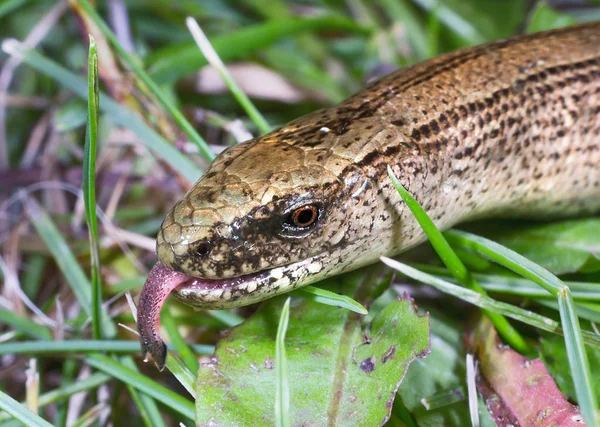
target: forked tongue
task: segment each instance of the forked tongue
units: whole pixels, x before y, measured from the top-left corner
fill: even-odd
[[[161,372],[164,369],[167,355],[167,347],[160,337],[159,330],[160,312],[165,301],[169,294],[177,287],[190,279],[190,276],[177,272],[166,267],[162,263],[157,262],[148,275],[138,301],[138,320],[137,324],[139,333],[142,353],[146,362],[148,352]]]

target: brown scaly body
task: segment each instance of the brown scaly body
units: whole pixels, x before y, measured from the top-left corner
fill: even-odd
[[[381,255],[393,255],[424,241],[423,233],[395,191],[385,171],[389,164],[405,187],[414,195],[441,229],[468,219],[490,216],[524,216],[541,218],[590,213],[600,210],[600,23],[595,23],[495,42],[448,54],[390,74],[337,106],[309,114],[271,133],[227,150],[215,160],[207,172],[166,217],[156,244],[161,265],[199,279],[175,288],[174,295],[190,305],[207,308],[223,308],[248,304],[378,260]],[[290,227],[290,216],[304,206],[316,209],[319,217],[310,227]]]

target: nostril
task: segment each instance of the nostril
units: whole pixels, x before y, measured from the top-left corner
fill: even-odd
[[[206,257],[211,251],[211,243],[208,241],[203,241],[198,244],[197,249],[196,251],[198,255],[202,257]]]

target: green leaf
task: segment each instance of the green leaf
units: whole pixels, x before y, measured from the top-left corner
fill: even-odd
[[[310,301],[292,305],[286,341],[291,406],[290,411],[292,425],[378,425],[383,423],[389,415],[396,390],[412,360],[428,353],[429,318],[417,316],[410,301],[397,299],[375,316],[369,328],[362,330],[360,316],[341,308],[324,309],[320,304]],[[197,384],[196,422],[200,424],[212,421],[222,426],[254,425],[271,425],[275,387],[275,333],[283,304],[281,298],[266,301],[255,316],[233,330],[218,343],[214,362],[200,366]]]

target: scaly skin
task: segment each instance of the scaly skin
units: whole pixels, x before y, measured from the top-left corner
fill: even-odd
[[[424,241],[424,235],[394,189],[385,171],[388,164],[442,230],[467,219],[495,216],[523,216],[539,218],[589,214],[600,210],[600,24],[596,23],[490,43],[448,54],[390,74],[337,106],[309,114],[269,134],[226,150],[167,216],[158,235],[157,250],[160,262],[169,268],[196,277],[220,280],[191,283],[174,289],[175,297],[198,308],[225,308],[249,304],[378,260],[381,255],[394,255]],[[317,224],[308,231],[289,230],[282,226],[292,209],[309,202],[321,209]]]

